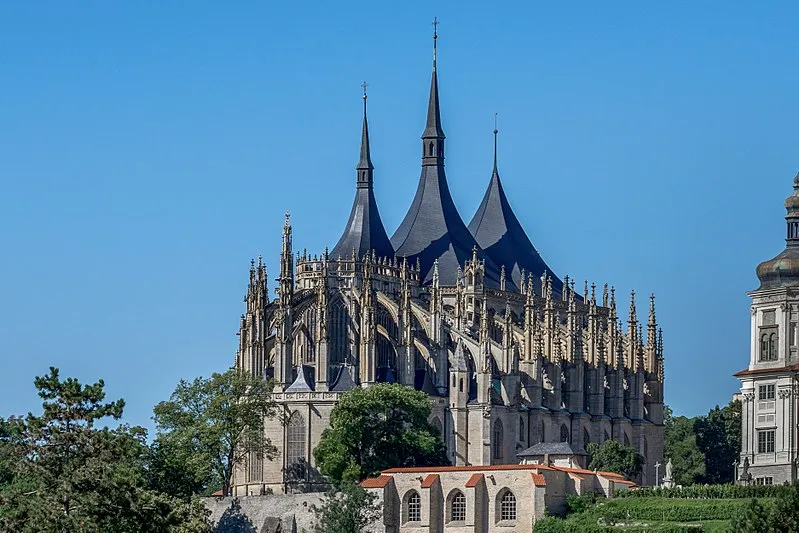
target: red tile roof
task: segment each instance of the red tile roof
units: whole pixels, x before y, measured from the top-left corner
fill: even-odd
[[[381,475],[376,478],[367,478],[360,483],[363,488],[384,488],[392,478],[390,476]]]
[[[405,473],[432,473],[455,472],[513,470],[527,470],[542,469],[546,470],[559,469],[561,467],[550,467],[545,465],[535,464],[509,464],[505,465],[460,466],[422,467],[393,468],[382,471],[382,474]]]
[[[430,474],[422,481],[421,486],[423,488],[429,488],[433,486],[433,484],[439,480],[439,475],[437,474]]]
[[[472,488],[477,486],[484,477],[485,476],[481,473],[474,473],[476,474],[472,474],[468,480],[465,485],[468,488]]]
[[[544,475],[540,473],[536,472],[532,472],[531,474],[533,482],[535,486],[539,486],[541,487],[546,486],[546,480]]]

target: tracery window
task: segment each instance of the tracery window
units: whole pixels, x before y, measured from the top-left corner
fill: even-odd
[[[287,425],[286,466],[305,461],[306,451],[305,441],[306,435],[306,426],[303,416],[296,410],[291,416]]]

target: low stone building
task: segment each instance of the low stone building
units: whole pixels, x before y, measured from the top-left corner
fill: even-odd
[[[629,489],[634,483],[617,474],[549,464],[536,464],[438,467],[403,468],[384,470],[379,477],[363,480],[362,486],[377,495],[383,505],[383,521],[371,530],[382,533],[462,533],[531,532],[535,521],[548,514],[561,514],[565,512],[567,494],[595,493],[611,498],[617,491]]]

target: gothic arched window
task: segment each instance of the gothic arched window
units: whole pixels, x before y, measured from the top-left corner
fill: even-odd
[[[406,497],[405,510],[405,522],[416,522],[421,521],[421,499],[419,495],[415,490],[411,490]]]
[[[516,499],[514,494],[508,489],[504,489],[499,495],[499,506],[498,521],[516,521]]]
[[[443,430],[441,422],[438,417],[435,417],[432,422],[432,424],[431,424],[438,434],[441,435],[443,434]]]
[[[519,422],[519,439],[521,442],[525,442],[526,438],[525,427],[524,419],[520,417]]]
[[[305,463],[305,433],[306,435],[305,420],[299,411],[294,411],[289,419],[286,429],[286,476],[291,481],[299,481],[305,477],[304,467]]]
[[[540,428],[540,442],[546,442],[545,425],[544,421],[542,420],[541,419]]]
[[[563,442],[569,442],[569,431],[565,424],[562,424],[560,430],[560,441]]]
[[[630,446],[630,441],[626,433],[624,435],[624,445],[626,446]]]
[[[583,447],[586,448],[587,446],[591,441],[589,432],[584,427],[583,436],[584,441],[583,443]]]
[[[503,457],[503,449],[504,445],[503,440],[504,440],[503,427],[501,420],[498,419],[494,425],[493,436],[493,458],[500,461]]]
[[[466,499],[464,494],[460,491],[456,489],[451,497],[449,520],[452,521],[466,521]]]

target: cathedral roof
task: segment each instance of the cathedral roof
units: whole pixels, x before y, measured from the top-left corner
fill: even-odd
[[[405,217],[391,239],[397,256],[406,257],[412,262],[418,259],[421,267],[420,276],[424,283],[432,282],[432,269],[434,262],[438,260],[441,285],[455,286],[458,267],[462,267],[467,259],[471,258],[473,249],[477,248],[478,258],[486,261],[486,285],[493,287],[499,287],[499,268],[484,253],[466,226],[458,212],[450,193],[444,169],[444,145],[445,137],[441,123],[437,75],[434,61],[430,92],[426,126],[422,136],[423,155],[421,176],[414,199]]]
[[[488,187],[481,203],[469,225],[469,230],[488,256],[498,265],[504,266],[509,278],[517,288],[522,286],[522,270],[534,276],[534,284],[539,294],[541,293],[541,276],[545,273],[552,278],[553,295],[561,295],[563,283],[548,266],[535,248],[512,209],[506,195],[498,172],[496,153],[496,130],[495,128],[494,151],[494,167]]]
[[[350,257],[354,253],[360,258],[371,250],[375,251],[378,257],[394,257],[394,251],[381,219],[376,202],[373,189],[373,165],[371,161],[368,125],[366,113],[366,96],[364,92],[364,109],[360,159],[357,169],[357,183],[356,194],[349,219],[343,234],[331,252],[331,258]]]

